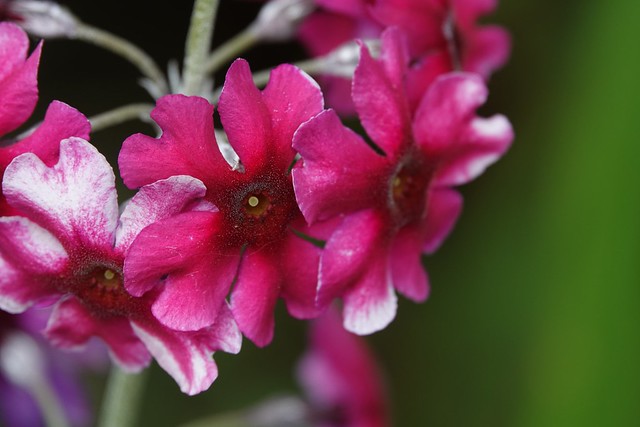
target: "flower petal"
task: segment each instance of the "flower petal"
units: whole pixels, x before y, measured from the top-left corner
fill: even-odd
[[[92,336],[100,337],[107,345],[112,359],[124,370],[128,372],[138,372],[150,363],[151,357],[144,345],[134,333],[128,319],[119,316],[101,317],[94,316],[87,307],[71,296],[61,301],[56,305],[44,333],[53,345],[72,350],[84,347]]]
[[[349,331],[359,335],[364,335],[373,333],[383,329],[394,319],[397,308],[397,298],[393,289],[391,274],[389,266],[388,252],[382,249],[378,249],[371,260],[372,264],[368,270],[364,271],[352,288],[347,291],[343,298],[343,305],[344,327]]]
[[[213,324],[236,274],[240,255],[240,248],[221,251],[224,246],[216,247],[216,237],[219,232],[222,220],[220,214],[208,212],[190,212],[181,214],[153,224],[145,228],[134,241],[130,248],[124,263],[125,286],[132,295],[140,296],[157,286],[162,286],[162,292],[151,308],[154,314],[164,325],[177,330],[197,330]]]
[[[440,164],[436,177],[437,185],[445,186],[458,185],[468,182],[478,176],[507,150],[513,138],[513,132],[510,124],[504,116],[498,115],[486,119],[475,116],[475,110],[486,101],[487,90],[480,76],[464,73],[452,73],[438,79],[431,87],[423,99],[417,111],[414,126],[416,141],[426,155],[439,160]]]
[[[66,252],[58,240],[46,230],[25,218],[21,217],[2,217],[0,221],[0,269],[3,273],[0,277],[0,309],[13,313],[22,312],[35,303],[46,300],[59,295],[58,291],[43,277],[63,270],[66,265],[68,257]]]
[[[206,188],[202,182],[194,178],[182,175],[168,178],[142,187],[134,197],[129,201],[120,217],[120,224],[116,232],[116,248],[125,253],[139,232],[147,226],[153,223],[179,213],[196,200],[204,196],[206,192]]]
[[[388,245],[384,220],[379,213],[374,210],[370,209],[357,212],[346,217],[327,241],[322,254],[320,264],[320,272],[318,290],[318,302],[321,307],[325,307],[335,298],[342,296],[353,284],[359,281],[361,276],[366,273],[372,258],[377,252]],[[387,262],[382,263],[386,269]]]
[[[307,319],[317,317],[321,311],[316,304],[317,289],[320,257],[323,249],[290,232],[283,245],[280,258],[283,265],[282,270],[284,278],[281,294],[286,303],[289,313],[293,316],[300,319]],[[307,228],[302,224],[291,224],[297,231],[316,238],[323,238],[323,234],[329,236],[334,227],[332,224],[319,223],[316,227]]]
[[[213,121],[214,108],[206,99],[194,96],[189,97],[181,95],[168,95],[158,99],[156,108],[151,112],[151,116],[164,132],[158,139],[141,134],[132,135],[124,141],[118,160],[122,178],[128,187],[135,188],[176,175],[189,175],[205,182],[225,182],[231,172],[231,168],[222,155],[215,139]]]
[[[245,253],[241,263],[235,287],[231,295],[231,309],[240,329],[244,335],[260,347],[268,345],[272,340],[274,332],[274,311],[276,302],[279,295],[283,278],[278,263],[278,258],[272,251],[266,250],[260,251],[250,248]]]
[[[422,249],[424,242],[425,228],[425,224],[417,224],[419,225],[406,226],[399,230],[392,243],[390,252],[389,250],[391,271],[393,280],[393,285],[395,289],[406,297],[417,302],[422,302],[428,297],[428,278],[421,261]]]
[[[111,250],[113,244],[118,215],[118,209],[113,170],[104,157],[89,143],[79,138],[71,138],[60,143],[60,160],[53,168],[49,168],[34,154],[28,153],[18,156],[6,169],[3,184],[3,191],[9,203],[27,215],[35,222],[51,231],[65,246],[75,247],[83,245]]]
[[[469,42],[463,58],[463,69],[480,74],[486,79],[497,69],[503,66],[507,61],[509,57],[511,44],[509,33],[501,27],[493,26],[489,26],[475,31],[473,38]]]
[[[242,338],[229,310],[225,303],[217,321],[213,326],[196,331],[176,331],[164,326],[152,318],[131,322],[135,333],[144,343],[162,368],[174,378],[183,393],[194,395],[208,389],[216,378],[218,373],[217,367],[212,357],[213,353],[221,348],[239,352]]]
[[[379,155],[365,143],[361,137],[343,125],[335,112],[330,109],[321,113],[301,126],[294,136],[293,146],[303,158],[292,170],[294,188],[300,209],[309,223],[358,210],[372,205],[381,196],[374,189],[385,188],[385,177],[388,167],[388,159]]]
[[[423,249],[428,254],[435,252],[450,233],[458,218],[462,209],[463,200],[461,196],[457,191],[447,188],[436,188],[431,190],[428,200],[425,235]]]
[[[242,59],[237,59],[230,67],[227,73],[218,106],[221,120],[231,145],[238,155],[246,170],[253,171],[262,167],[271,147],[269,145],[273,136],[270,115],[261,93],[254,84],[250,68],[247,62]]]
[[[283,162],[284,171],[288,168],[295,156],[292,146],[292,141],[294,133],[302,123],[323,110],[324,103],[322,93],[318,85],[311,77],[295,66],[288,64],[282,64],[271,71],[269,82],[263,92],[263,98],[266,106],[270,113],[271,118],[273,138],[271,150],[275,161]]]
[[[27,120],[33,111],[38,98],[37,79],[38,66],[42,44],[39,44],[30,57],[25,61],[26,54],[29,44],[26,33],[16,25],[8,23],[0,23],[0,135],[3,135],[15,129]]]
[[[382,60],[387,62],[379,62],[373,59],[367,48],[362,45],[360,61],[355,71],[353,82],[352,97],[363,127],[371,138],[386,154],[390,159],[395,159],[402,147],[410,143],[408,105],[401,82],[397,81],[398,76],[396,71],[391,71],[401,68],[398,52],[402,51],[400,35],[397,31],[385,31],[382,37],[386,38],[383,48],[389,46],[388,51],[383,51]]]

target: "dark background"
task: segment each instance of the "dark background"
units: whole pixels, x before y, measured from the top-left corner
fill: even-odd
[[[525,0],[502,2],[496,14],[485,19],[508,27],[514,38],[511,63],[492,78],[490,100],[483,114],[505,113],[513,122],[517,137],[508,156],[463,190],[466,207],[455,231],[439,252],[425,261],[432,280],[431,298],[421,306],[401,299],[397,320],[387,329],[367,339],[376,351],[389,387],[395,426],[633,426],[640,420],[639,270],[640,240],[639,98],[640,94],[639,5],[635,0],[581,1]],[[276,394],[297,391],[293,375],[296,360],[304,349],[304,323],[288,318],[280,307],[274,344],[260,351],[246,340],[240,356],[216,355],[221,376],[209,391],[193,398],[182,395],[171,378],[154,365],[145,396],[142,425],[171,426],[212,413],[239,409]],[[37,119],[51,99],[62,99],[90,116],[132,102],[151,101],[137,83],[137,70],[125,61],[90,45],[56,39],[45,43],[40,72],[41,98]],[[124,2],[63,1],[86,22],[128,38],[149,52],[164,69],[169,60],[182,58],[191,2],[172,2],[170,7],[148,0]],[[257,3],[223,0],[214,45],[241,30],[257,14]],[[291,44],[260,46],[246,55],[255,70],[303,57],[300,47]],[[149,126],[133,122],[93,135],[92,140],[114,163],[123,138],[135,132],[152,132]],[[94,387],[99,400],[99,380]]]

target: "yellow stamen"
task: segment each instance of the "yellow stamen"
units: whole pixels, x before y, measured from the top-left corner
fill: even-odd
[[[112,270],[107,269],[104,273],[104,277],[106,280],[110,280],[114,279],[115,275],[115,274]]]
[[[248,200],[248,202],[249,206],[254,207],[255,207],[259,204],[259,200],[258,197],[254,196],[251,196]]]

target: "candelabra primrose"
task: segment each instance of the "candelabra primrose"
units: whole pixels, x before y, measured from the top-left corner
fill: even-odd
[[[398,293],[418,303],[428,298],[429,283],[421,257],[437,250],[455,226],[462,207],[462,195],[453,188],[472,181],[508,150],[514,134],[505,116],[479,117],[475,111],[487,101],[489,76],[506,62],[509,52],[509,34],[495,26],[478,27],[477,19],[496,8],[495,1],[268,0],[252,24],[212,52],[210,47],[218,6],[217,0],[195,0],[182,71],[174,67],[167,76],[143,50],[124,39],[84,23],[69,10],[51,1],[0,1],[0,25],[0,166],[3,174],[0,213],[0,309],[17,316],[52,307],[43,334],[54,347],[79,351],[95,336],[104,343],[115,365],[113,378],[142,371],[154,358],[187,395],[205,392],[218,375],[214,352],[239,353],[243,336],[262,348],[270,344],[277,333],[274,310],[280,298],[295,319],[315,319],[311,347],[299,372],[312,401],[295,425],[380,426],[389,424],[385,393],[372,358],[356,336],[383,330],[396,316]],[[53,101],[40,124],[19,134],[15,131],[28,120],[38,100],[37,77],[42,41],[30,52],[26,31],[42,39],[58,38],[87,41],[121,55],[137,67],[156,106],[133,104],[91,119],[64,103]],[[159,136],[137,133],[126,138],[119,153],[118,170],[126,186],[138,193],[119,205],[113,168],[90,142],[91,132],[147,115],[159,127]],[[254,73],[240,54],[257,43],[297,39],[308,49],[311,59]],[[117,388],[108,391],[100,425],[129,425],[137,408]],[[241,425],[284,425],[254,410],[236,420]],[[42,404],[44,417],[54,412],[59,426],[75,421],[45,407],[59,405],[54,399]],[[215,88],[211,76],[229,63],[223,85]],[[361,133],[344,123],[361,125]]]

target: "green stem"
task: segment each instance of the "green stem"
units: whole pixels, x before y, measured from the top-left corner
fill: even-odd
[[[220,67],[258,43],[259,39],[252,26],[250,26],[230,39],[217,48],[208,58],[205,65],[205,72],[208,74],[214,74]]]
[[[140,119],[143,117],[147,116],[153,107],[153,105],[141,103],[137,104],[126,105],[97,115],[89,119],[92,127],[92,132],[99,131],[119,124],[129,120]]]
[[[219,0],[196,0],[191,16],[191,20],[186,42],[184,66],[183,73],[184,83],[183,92],[188,95],[196,95],[201,90],[205,73],[205,62],[210,50],[212,34],[214,29]]]
[[[128,427],[136,425],[136,420],[140,407],[144,383],[147,375],[146,371],[138,374],[128,374],[124,372],[118,367],[114,365],[109,376],[98,425],[100,427]]]
[[[124,58],[137,67],[141,73],[153,81],[157,86],[161,93],[165,94],[168,93],[168,86],[164,75],[150,56],[141,49],[127,40],[111,33],[84,23],[79,23],[75,35],[76,39],[91,43],[110,51]]]

